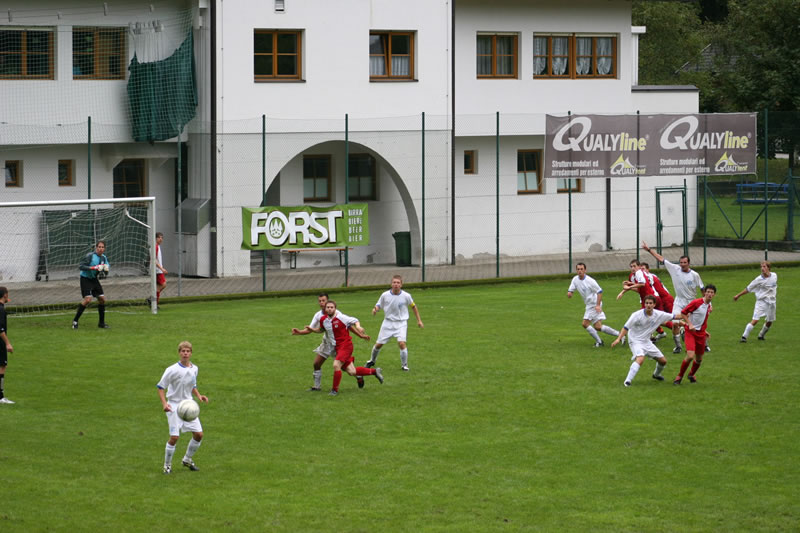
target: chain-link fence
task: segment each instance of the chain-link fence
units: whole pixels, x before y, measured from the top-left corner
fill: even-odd
[[[800,113],[763,110],[758,115],[759,150],[758,171],[756,175],[699,177],[697,206],[698,210],[698,228],[694,242],[708,246],[722,246],[767,250],[795,250],[800,248],[800,233],[796,223],[800,206],[798,194],[798,179],[792,172],[800,136]]]
[[[166,234],[162,248],[169,281],[165,296],[252,292],[385,283],[390,271],[401,271],[412,281],[526,276],[540,273],[542,256],[558,264],[556,271],[569,272],[573,263],[592,253],[637,249],[643,238],[659,246],[720,245],[773,250],[796,248],[797,184],[780,149],[786,145],[782,137],[765,135],[764,151],[775,157],[759,161],[759,177],[689,178],[542,179],[543,115],[468,115],[452,117],[421,114],[413,116],[300,120],[265,117],[213,123],[194,120],[184,129],[180,142],[130,143],[130,125],[92,122],[53,127],[3,125],[4,137],[19,142],[0,146],[6,177],[3,201],[156,196],[156,230]],[[242,207],[349,204],[367,203],[370,240],[366,245],[337,249],[251,251],[243,248]],[[3,283],[23,283],[33,291],[61,281],[36,279],[34,264],[29,277],[5,276]],[[2,228],[3,242],[36,248],[42,245],[35,236],[21,242],[12,225]]]

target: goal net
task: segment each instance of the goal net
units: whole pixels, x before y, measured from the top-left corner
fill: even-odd
[[[86,255],[94,251],[98,240],[106,243],[105,253],[110,267],[108,273],[100,273],[108,307],[130,305],[144,306],[147,298],[155,302],[155,252],[155,197],[138,198],[23,202],[0,203],[0,242],[4,243],[0,265],[0,285],[9,288],[10,301],[6,306],[10,312],[41,313],[75,308],[80,299],[79,265]],[[149,308],[155,312],[155,303]]]

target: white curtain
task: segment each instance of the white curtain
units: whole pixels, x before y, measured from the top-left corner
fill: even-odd
[[[391,61],[392,75],[395,76],[408,76],[410,72],[410,58],[406,56],[393,56]]]
[[[577,43],[577,56],[576,72],[580,75],[587,75],[592,73],[592,38],[582,38],[580,37],[576,39]],[[587,57],[579,57],[581,56],[589,56]]]
[[[547,75],[547,57],[548,53],[547,46],[547,37],[534,37],[534,58],[533,67],[534,75]]]
[[[477,73],[480,75],[491,75],[492,71],[491,64],[492,40],[491,36],[477,36]]]
[[[567,73],[569,54],[569,38],[565,37],[552,37],[553,51],[553,56],[552,63],[553,75],[563,75]],[[555,57],[557,56],[563,56],[561,57]]]
[[[607,75],[611,74],[613,65],[613,59],[612,55],[613,51],[612,46],[612,38],[608,37],[600,37],[596,39],[598,60],[597,70],[599,75]]]

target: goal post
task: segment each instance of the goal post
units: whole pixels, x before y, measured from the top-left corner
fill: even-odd
[[[0,240],[3,244],[0,266],[0,285],[8,287],[10,293],[9,312],[39,313],[75,307],[81,298],[79,286],[79,264],[88,253],[93,252],[98,241],[105,240],[109,271],[101,280],[108,306],[144,306],[146,298],[151,300],[150,311],[156,314],[156,249],[155,236],[156,220],[155,197],[0,202]]]

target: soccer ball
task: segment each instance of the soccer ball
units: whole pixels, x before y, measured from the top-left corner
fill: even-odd
[[[185,421],[191,421],[197,418],[199,414],[200,409],[198,404],[194,400],[188,399],[180,402],[177,409],[177,413],[180,418]]]

